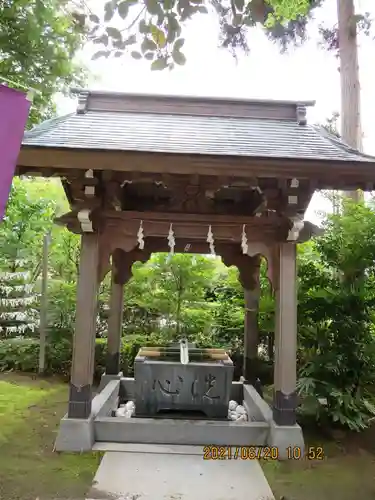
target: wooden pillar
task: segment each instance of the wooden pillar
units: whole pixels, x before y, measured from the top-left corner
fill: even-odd
[[[253,384],[259,376],[257,368],[258,368],[258,357],[259,335],[258,315],[260,291],[258,286],[252,289],[245,288],[244,291],[245,313],[244,322],[244,356],[243,375],[246,381]]]
[[[244,352],[243,375],[246,382],[254,384],[259,376],[258,348],[259,342],[258,312],[259,308],[260,288],[259,278],[261,258],[259,255],[253,257],[245,256],[240,264],[238,265],[240,273],[240,280],[244,290],[244,303],[245,307],[244,326]]]
[[[120,370],[121,335],[122,333],[123,305],[123,297],[124,285],[117,282],[116,269],[114,262],[112,265],[111,289],[110,302],[110,309],[108,323],[107,351],[106,366],[106,375],[117,375]]]
[[[274,421],[279,425],[294,425],[296,421],[297,396],[296,391],[296,366],[297,344],[297,284],[296,261],[296,245],[292,243],[284,243],[280,244],[279,261],[278,285],[276,289],[276,310],[275,343],[274,388],[273,415]]]
[[[92,389],[95,354],[96,322],[97,308],[98,278],[98,236],[94,233],[84,233],[81,238],[81,245],[80,264],[77,289],[76,318],[73,346],[73,352],[69,399],[68,418],[88,418],[91,412]]]

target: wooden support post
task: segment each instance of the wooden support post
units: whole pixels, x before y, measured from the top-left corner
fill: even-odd
[[[275,422],[279,425],[294,425],[296,421],[297,396],[296,391],[296,366],[297,344],[297,284],[296,261],[296,245],[291,243],[282,243],[280,246],[279,273],[278,285],[276,291],[276,313],[275,346],[274,387],[273,416]]]
[[[98,236],[94,233],[84,233],[81,238],[81,249],[79,273],[77,291],[76,314],[76,320],[73,344],[73,353],[69,400],[68,418],[88,418],[91,412],[92,389],[95,354],[96,323],[97,307],[98,279]]]
[[[261,257],[258,255],[251,257],[243,255],[238,262],[238,266],[240,274],[240,281],[244,290],[244,303],[245,307],[244,326],[244,350],[243,373],[246,382],[254,385],[259,375],[259,366],[258,353],[259,337],[258,316],[260,292],[260,284],[259,280]]]
[[[260,293],[259,284],[252,289],[244,288],[244,301],[245,305],[244,328],[244,356],[243,375],[246,381],[253,385],[258,377],[257,369],[258,367],[258,356],[259,334],[258,319],[259,299]]]
[[[121,335],[122,333],[123,305],[123,295],[124,285],[116,282],[116,272],[115,265],[113,262],[112,267],[111,288],[110,305],[110,309],[108,323],[107,353],[106,364],[106,375],[117,375],[120,370]]]

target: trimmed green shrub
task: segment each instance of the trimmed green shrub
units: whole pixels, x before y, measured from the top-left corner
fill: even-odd
[[[39,348],[39,341],[35,339],[15,338],[0,340],[0,371],[7,371],[38,372]],[[70,374],[72,353],[71,341],[66,338],[59,338],[58,340],[52,341],[46,346],[46,352],[45,375],[59,375],[68,379]],[[120,358],[120,368],[125,376],[134,376],[134,360],[141,346],[158,346],[165,345],[165,338],[157,334],[146,335],[133,335],[123,337]],[[105,371],[107,338],[97,338],[95,348],[95,369],[94,377],[97,382]],[[235,365],[234,379],[238,380],[242,372],[243,354],[241,350],[234,349],[231,356]],[[212,347],[210,340],[203,336],[195,339],[200,347]]]
[[[32,339],[14,338],[0,341],[0,371],[9,371],[38,372],[39,347],[39,343],[37,339]],[[51,374],[60,375],[64,377],[69,377],[71,367],[72,349],[71,343],[66,339],[61,339],[57,342],[48,344],[46,348],[46,357],[45,374]],[[133,371],[134,359],[138,351],[142,345],[161,345],[164,343],[161,338],[156,335],[152,335],[146,338],[140,335],[136,335],[122,339],[121,357],[120,365],[121,369],[126,376],[133,376]],[[105,370],[106,349],[107,338],[96,339],[95,352],[95,372],[94,376],[97,381]]]

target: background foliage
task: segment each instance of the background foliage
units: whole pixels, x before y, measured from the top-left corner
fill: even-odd
[[[67,0],[3,0],[0,4],[0,76],[10,80],[21,86],[31,87],[39,91],[34,97],[29,119],[29,125],[33,125],[44,119],[50,118],[55,112],[53,96],[56,92],[67,93],[70,85],[83,85],[87,76],[82,65],[72,60],[83,44],[85,37],[86,30],[76,12],[77,8],[72,9],[72,3]]]

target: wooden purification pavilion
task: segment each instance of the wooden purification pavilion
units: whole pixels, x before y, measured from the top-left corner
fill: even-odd
[[[290,427],[296,425],[296,346],[297,342],[296,259],[296,243],[308,239],[313,233],[312,225],[303,221],[303,215],[316,189],[374,190],[375,160],[353,150],[323,129],[307,123],[306,110],[313,102],[272,101],[129,94],[79,90],[77,112],[47,121],[26,133],[17,166],[17,175],[60,176],[72,210],[58,220],[70,230],[81,235],[81,254],[69,403],[67,419],[89,419],[92,411],[92,392],[97,296],[99,284],[112,267],[112,290],[109,321],[107,374],[118,375],[124,285],[131,276],[132,264],[136,261],[146,262],[152,252],[169,251],[167,237],[172,223],[176,243],[175,252],[209,253],[206,233],[211,227],[216,251],[226,264],[238,266],[244,289],[250,290],[257,286],[259,256],[264,256],[268,264],[268,275],[276,296],[276,319],[273,418],[275,425]],[[144,248],[139,248],[138,233],[141,224],[143,228]],[[251,361],[246,354],[247,378],[251,380]],[[243,232],[248,240],[243,251]]]

